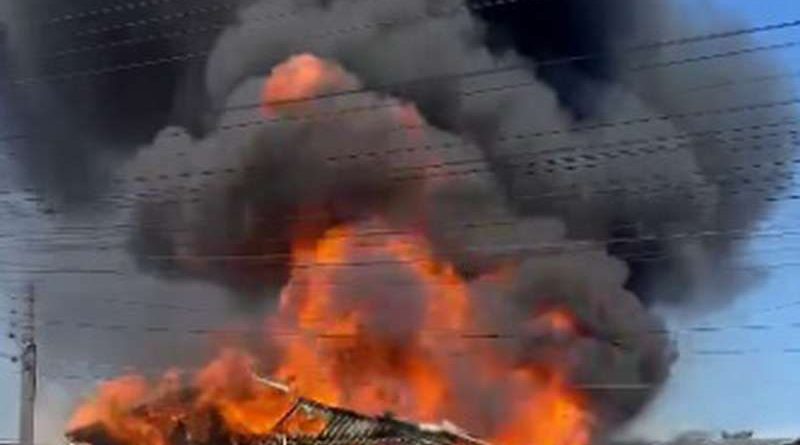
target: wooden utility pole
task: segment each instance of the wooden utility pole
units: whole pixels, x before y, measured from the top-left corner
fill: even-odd
[[[35,415],[35,406],[37,386],[37,360],[35,302],[35,291],[34,286],[30,285],[27,290],[27,294],[23,300],[23,308],[20,326],[20,352],[19,361],[21,369],[20,409],[19,418],[19,445],[35,445],[34,433]]]

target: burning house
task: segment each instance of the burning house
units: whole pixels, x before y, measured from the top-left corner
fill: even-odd
[[[227,427],[223,415],[217,410],[211,410],[179,414],[162,426],[166,445],[335,445],[339,444],[370,445],[486,445],[486,443],[470,436],[451,423],[445,422],[440,425],[428,424],[418,424],[399,420],[389,413],[378,416],[369,416],[345,409],[329,406],[306,398],[295,398],[287,410],[273,423],[255,426],[266,433],[258,434],[247,434],[239,433]],[[107,424],[100,422],[80,427],[66,433],[70,443],[88,445],[123,445],[127,443],[125,438],[121,437]],[[137,418],[146,423],[153,422],[161,401],[155,401],[150,405],[139,406],[126,415]],[[274,384],[258,379],[276,390],[275,396],[291,398],[289,392]],[[179,398],[187,402],[198,395],[193,392],[185,392]]]

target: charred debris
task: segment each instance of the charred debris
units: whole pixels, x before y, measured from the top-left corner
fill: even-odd
[[[221,414],[214,412],[206,413],[204,433],[199,437],[191,433],[187,423],[197,419],[172,419],[171,432],[167,445],[401,445],[489,445],[471,436],[448,421],[441,424],[426,424],[400,420],[390,413],[372,416],[341,408],[331,406],[306,398],[298,397],[282,417],[272,426],[267,434],[246,436],[231,431],[223,425]],[[128,445],[118,439],[100,422],[67,432],[66,437],[72,445]],[[132,413],[145,419],[151,414],[151,406],[141,406]],[[185,392],[178,397],[195,397],[191,392]]]

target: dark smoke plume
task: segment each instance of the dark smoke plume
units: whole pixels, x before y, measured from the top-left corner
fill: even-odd
[[[728,49],[754,46],[748,38],[729,39],[685,50],[659,49],[654,56],[629,51],[632,42],[661,42],[670,40],[669,19],[679,20],[680,8],[657,2],[642,2],[574,0],[570,1],[516,2],[504,8],[488,8],[477,13],[487,24],[484,40],[496,54],[514,51],[528,59],[537,77],[553,88],[561,106],[575,119],[579,128],[586,122],[608,122],[609,108],[620,98],[619,89],[633,92],[656,115],[681,114],[688,110],[700,110],[712,103],[717,108],[736,107],[766,98],[779,100],[792,89],[778,83],[766,85],[763,96],[754,96],[751,91],[732,88],[692,94],[680,93],[693,77],[702,85],[725,83],[728,69],[742,79],[761,70],[736,57],[712,63],[682,66],[680,61],[703,55],[724,53]],[[786,164],[788,133],[765,137],[765,143],[748,153],[748,147],[723,137],[691,136],[683,144],[696,165],[684,173],[670,160],[666,170],[652,173],[674,186],[686,172],[710,191],[687,202],[679,189],[652,197],[626,197],[627,189],[600,203],[557,204],[576,218],[565,219],[572,232],[621,239],[607,244],[608,252],[627,261],[631,273],[626,285],[648,304],[678,304],[688,302],[713,305],[726,300],[743,284],[742,279],[719,267],[736,249],[723,237],[707,237],[685,242],[668,242],[671,225],[690,231],[703,227],[720,233],[735,227],[749,227],[768,207],[767,201],[779,193],[789,173]],[[735,128],[755,115],[757,122],[774,123],[794,114],[793,110],[779,107],[747,113],[670,120],[676,130],[692,135],[714,128]],[[598,168],[592,155],[582,151],[577,155],[555,156],[542,162],[545,176],[564,169],[574,173]],[[743,193],[754,201],[747,217],[737,210],[736,197],[763,163],[772,169],[759,179],[770,181],[758,194]],[[699,25],[679,27],[682,36],[696,36],[743,26],[719,14]],[[679,62],[672,68],[668,62],[662,72],[630,69],[642,60],[644,66],[660,57]],[[631,167],[620,165],[603,170],[617,177],[608,183],[623,185]],[[522,213],[540,212],[542,201],[531,205],[519,203]],[[702,2],[682,14],[691,15],[689,10],[707,13],[712,7]],[[646,135],[659,134],[646,125],[633,132]],[[647,169],[648,157],[629,163]],[[632,146],[646,152],[654,147],[652,143]],[[500,177],[501,182],[510,183],[519,179],[509,175]],[[509,188],[511,201],[518,188]],[[569,63],[549,63],[567,59],[576,59]],[[582,156],[590,162],[575,164]]]
[[[492,51],[498,54],[514,52],[535,61],[609,53],[617,42],[630,38],[630,30],[635,24],[636,19],[633,3],[622,0],[576,0],[568,1],[546,0],[538,2],[514,2],[502,8],[488,8],[478,9],[476,14],[487,23],[485,42]],[[615,62],[605,57],[580,59],[568,64],[533,66],[536,75],[554,89],[562,105],[577,119],[590,118],[597,114],[600,100],[597,83],[618,81]]]
[[[35,141],[24,163],[38,184],[61,189],[111,164],[129,180],[121,190],[139,196],[129,248],[141,270],[166,278],[203,278],[255,299],[274,296],[288,278],[290,244],[297,238],[315,239],[329,228],[381,215],[391,231],[422,233],[441,262],[452,264],[470,284],[510,263],[518,270],[508,294],[519,312],[554,302],[568,306],[586,327],[586,340],[573,351],[580,364],[575,379],[641,384],[645,391],[597,393],[595,399],[613,427],[633,418],[655,395],[669,373],[674,354],[664,336],[640,334],[662,331],[662,322],[646,308],[661,304],[713,307],[729,301],[747,283],[724,267],[737,246],[726,237],[695,235],[751,228],[769,209],[768,199],[779,197],[788,168],[789,134],[765,131],[755,140],[740,129],[779,122],[795,116],[789,107],[760,107],[737,112],[712,112],[784,99],[789,89],[778,82],[753,88],[714,88],[734,72],[743,78],[763,74],[770,61],[759,54],[688,62],[693,59],[754,45],[746,36],[631,52],[630,44],[664,41],[742,26],[719,15],[706,13],[707,23],[686,23],[684,8],[661,0],[559,0],[506,2],[475,11],[465,10],[462,0],[262,1],[220,9],[213,18],[231,25],[208,35],[43,61],[36,54],[101,43],[109,36],[70,37],[84,28],[119,22],[110,15],[76,22],[54,39],[16,30],[18,77],[129,63],[187,51],[211,51],[197,60],[53,84],[19,92],[21,103],[41,102],[42,116],[32,112],[31,125],[45,124],[45,141]],[[324,100],[287,105],[265,120],[263,107],[246,106],[260,100],[265,79],[299,55],[323,61],[340,76],[318,94],[364,89],[363,94],[340,94]],[[519,322],[508,308],[493,306],[491,295],[485,297],[487,325]],[[521,363],[535,359],[538,352],[534,343],[513,345]],[[187,7],[176,4],[135,12],[142,20]],[[147,29],[165,32],[186,26],[186,21],[154,21]],[[510,65],[522,67],[485,76],[446,76]],[[110,33],[117,39],[136,37],[138,30],[122,29]],[[568,63],[547,62],[598,54]],[[25,10],[26,17],[41,17],[41,10]],[[80,189],[98,191],[89,180]],[[429,76],[430,82],[404,82]],[[746,201],[747,215],[736,207]]]
[[[773,123],[793,114],[787,107],[764,108],[742,113],[699,114],[706,109],[725,109],[782,97],[789,90],[779,83],[766,84],[757,98],[748,89],[724,88],[691,93],[691,86],[713,85],[725,80],[727,72],[757,75],[764,65],[734,57],[703,63],[681,63],[659,69],[641,69],[657,61],[682,60],[752,44],[748,38],[740,37],[693,45],[624,52],[634,43],[650,43],[742,26],[715,16],[707,24],[666,28],[666,19],[679,17],[681,9],[659,2],[636,3],[612,1],[522,2],[479,10],[476,17],[453,13],[459,2],[414,2],[397,5],[327,2],[319,10],[314,3],[254,4],[241,11],[241,22],[221,35],[208,62],[205,79],[209,97],[217,110],[238,102],[227,98],[245,79],[267,75],[270,69],[293,54],[306,51],[340,61],[368,86],[414,103],[431,124],[476,143],[510,206],[520,215],[562,217],[572,238],[613,238],[606,250],[629,263],[631,274],[626,285],[648,304],[690,302],[701,306],[721,304],[744,284],[721,265],[735,247],[724,237],[680,237],[675,234],[748,228],[767,208],[788,170],[784,160],[788,133],[766,136],[759,141],[770,150],[752,150],[736,131],[749,122]],[[493,63],[528,65],[531,70],[474,79],[446,78],[432,82],[405,84],[401,80],[481,69]],[[290,214],[304,203],[276,195],[257,207],[278,238],[287,232],[269,215]],[[282,8],[300,10],[295,19],[266,28],[247,21],[247,16],[262,17]],[[768,189],[749,186],[743,178],[759,172],[752,164],[770,165]],[[461,91],[482,90],[521,82],[534,83],[527,87],[465,97]],[[737,213],[735,205],[740,194],[754,202],[747,217]],[[388,24],[362,31],[334,33],[365,21]],[[314,205],[340,205],[342,191],[335,191]],[[246,189],[238,188],[234,199],[223,202],[245,204]],[[219,120],[246,120],[247,114],[223,113]],[[536,132],[550,133],[517,141],[507,136]],[[456,260],[468,275],[477,266],[470,260]],[[297,33],[299,21],[320,32]],[[646,116],[683,116],[679,118],[637,121]],[[549,64],[548,61],[595,56],[568,63]],[[347,193],[375,195],[383,193],[356,188]],[[137,236],[137,245],[148,245],[147,236]],[[240,102],[252,103],[256,88]],[[328,216],[333,222],[342,217],[337,210]],[[730,131],[709,136],[709,128]],[[363,106],[362,98],[354,97],[354,106]],[[286,239],[274,247],[284,252]],[[222,243],[228,249],[238,243]]]
[[[145,61],[165,60],[177,54],[200,53],[209,49],[219,31],[230,21],[237,2],[206,0],[184,4],[177,2],[150,2],[132,7],[116,8],[95,0],[47,0],[10,5],[4,13],[8,29],[4,81],[11,83],[9,98],[14,116],[24,116],[10,133],[26,135],[25,139],[16,141],[14,146],[28,175],[28,186],[37,188],[50,199],[68,204],[85,203],[88,198],[97,198],[109,185],[109,171],[170,122],[198,131],[203,117],[194,113],[205,105],[206,98],[202,86],[203,60],[195,58],[176,63],[160,63],[138,69],[124,69]]]
[[[623,42],[652,42],[737,25],[720,20],[698,28],[664,29],[658,23],[681,12],[664,4],[623,7],[620,2],[549,2],[490,8],[476,16],[448,12],[458,2],[330,2],[320,9],[307,4],[301,22],[310,30],[352,26],[354,19],[388,23],[359,33],[301,34],[292,23],[267,29],[248,24],[246,17],[260,15],[282,5],[254,3],[240,12],[243,22],[222,33],[207,64],[206,83],[212,103],[222,109],[253,101],[268,73],[295,54],[308,53],[339,63],[369,90],[391,95],[387,98],[369,93],[338,97],[300,106],[293,122],[234,132],[216,131],[197,144],[210,154],[221,145],[241,163],[232,178],[215,174],[202,181],[208,192],[200,191],[196,209],[178,216],[180,226],[194,227],[188,242],[158,235],[177,226],[147,205],[132,246],[143,267],[193,272],[257,294],[267,275],[280,280],[298,224],[306,237],[321,234],[326,228],[378,214],[386,215],[399,230],[422,230],[443,260],[454,264],[466,279],[473,279],[509,261],[523,265],[519,286],[522,307],[544,295],[567,303],[592,330],[595,343],[586,350],[586,376],[658,387],[667,376],[672,356],[664,339],[656,337],[634,346],[620,365],[602,366],[609,338],[629,320],[638,320],[629,332],[658,330],[659,322],[630,302],[630,310],[614,307],[633,295],[646,305],[689,302],[703,306],[716,305],[734,295],[744,282],[723,267],[735,245],[721,237],[677,236],[700,231],[722,232],[733,227],[749,227],[767,207],[766,201],[750,208],[755,212],[732,223],[731,195],[740,188],[736,174],[755,158],[765,163],[784,159],[786,138],[766,136],[771,149],[752,156],[745,139],[706,135],[710,129],[736,129],[748,121],[775,122],[793,115],[791,110],[766,108],[743,114],[697,113],[712,103],[717,109],[749,104],[755,97],[746,91],[712,91],[700,96],[675,91],[717,82],[729,71],[758,74],[758,67],[735,58],[696,66],[678,63],[666,73],[646,67],[662,60],[680,60],[751,43],[742,37],[711,45],[608,56],[578,63],[546,64],[548,60],[623,52]],[[334,111],[395,101],[413,104],[432,127],[417,131],[424,150],[401,151],[392,148],[414,146],[414,129],[398,133],[385,110],[338,116]],[[611,425],[632,418],[656,391],[631,394],[597,394]],[[528,66],[519,72],[480,79],[442,78],[430,83],[404,84],[404,79],[476,70],[495,63]],[[556,246],[555,253],[543,254],[540,238],[524,229],[544,218],[560,220],[564,226],[543,237]],[[222,112],[219,123],[241,121],[262,110]],[[526,81],[526,88],[464,96],[461,91],[478,91]],[[262,261],[218,263],[203,260],[217,255],[233,258],[261,257]],[[599,241],[585,253],[571,253],[571,240]],[[760,98],[778,98],[787,91],[778,85]],[[538,130],[543,137],[508,138]],[[414,175],[433,175],[434,188]],[[491,223],[512,220],[510,232]],[[773,175],[785,174],[785,166],[776,162]],[[167,150],[168,142],[156,142],[159,154]],[[636,119],[655,115],[677,116],[663,119]],[[648,31],[629,29],[634,20]],[[439,170],[424,167],[439,162],[445,166]],[[615,256],[629,266],[620,270]],[[478,159],[463,167],[463,159]]]

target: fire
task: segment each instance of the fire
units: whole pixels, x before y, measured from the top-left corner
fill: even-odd
[[[507,405],[501,419],[493,419],[486,433],[500,445],[583,445],[589,442],[592,420],[582,396],[568,385],[567,371],[554,362],[527,367],[512,363],[491,347],[477,348],[464,357],[451,354],[465,342],[458,334],[479,328],[469,286],[450,266],[438,263],[421,237],[392,235],[366,244],[358,237],[359,227],[340,227],[329,230],[317,243],[298,242],[293,252],[294,266],[290,282],[282,292],[279,312],[267,320],[267,341],[276,345],[279,354],[263,359],[272,377],[291,384],[293,393],[325,403],[377,414],[388,410],[406,418],[428,422],[454,418],[464,422],[473,421],[480,424],[478,400],[464,400],[460,394],[501,395]],[[267,434],[291,405],[293,397],[256,380],[256,359],[239,352],[227,351],[188,381],[195,395],[190,402],[174,400],[154,409],[146,418],[130,413],[135,406],[159,399],[176,386],[174,375],[152,389],[141,378],[127,377],[100,387],[99,396],[78,410],[70,426],[75,427],[99,421],[123,444],[168,444],[169,430],[179,418],[185,424],[200,424],[199,438],[208,427],[208,413],[218,412],[228,431],[245,437]],[[576,332],[574,318],[564,310],[555,310],[536,316],[534,321],[561,336]],[[370,271],[357,270],[359,262],[385,262],[387,271],[399,278],[388,286],[369,287]],[[419,323],[410,329],[390,325],[394,317],[382,318],[382,310],[397,310]],[[292,426],[299,431],[316,431],[322,426],[310,420]],[[383,307],[383,291],[393,299],[409,299],[390,308]],[[350,294],[362,289],[363,295]],[[466,375],[458,369],[470,369]]]
[[[293,381],[299,392],[327,403],[352,406],[363,411],[379,412],[388,408],[427,420],[433,420],[440,412],[449,390],[447,380],[438,362],[434,349],[424,334],[431,329],[461,329],[468,314],[466,287],[456,276],[452,269],[438,266],[430,258],[430,254],[409,240],[398,238],[388,238],[375,245],[359,247],[354,229],[344,228],[331,230],[310,253],[302,248],[295,250],[296,268],[291,283],[282,294],[282,309],[276,323],[286,330],[301,332],[285,348],[285,359],[277,371],[278,378]],[[409,290],[423,292],[425,307],[394,307],[406,311],[417,310],[423,321],[417,332],[382,330],[370,318],[382,309],[374,295],[336,295],[345,279],[358,291],[358,277],[336,265],[354,264],[357,259],[376,258],[412,278],[397,284]]]
[[[137,444],[165,445],[165,439],[156,427],[148,421],[129,414],[144,401],[151,390],[146,380],[136,376],[125,376],[113,381],[105,383],[98,388],[98,392],[95,398],[78,409],[69,423],[68,429],[79,428],[97,422],[102,423],[112,436],[126,443]]]
[[[273,116],[276,111],[287,112],[308,110],[312,105],[302,103],[304,99],[333,92],[358,88],[359,82],[339,66],[309,54],[301,54],[290,58],[275,68],[264,84],[262,95],[262,109],[267,116]]]
[[[567,310],[560,308],[554,308],[546,311],[540,315],[534,318],[533,322],[539,326],[543,326],[550,332],[563,335],[578,335],[580,331],[575,317]]]
[[[194,385],[200,392],[195,404],[201,410],[216,410],[221,415],[229,429],[235,433],[243,435],[266,435],[275,423],[290,406],[293,400],[272,388],[259,383],[254,377],[255,362],[253,358],[233,351],[225,351],[220,358],[213,362],[195,376]]]
[[[537,388],[536,393],[523,398],[515,408],[515,417],[496,439],[497,443],[508,444],[533,443],[543,445],[579,445],[589,443],[590,438],[587,423],[589,419],[580,397],[569,388],[562,375],[550,373],[544,376],[535,376],[532,372],[523,371],[510,376],[519,384],[522,391],[530,391],[530,388]]]
[[[510,305],[497,286],[510,271],[494,272],[466,281],[453,266],[439,259],[422,235],[398,234],[388,222],[377,219],[331,228],[320,237],[299,236],[293,247],[291,276],[281,293],[279,310],[265,321],[265,340],[273,354],[255,358],[243,352],[228,350],[201,371],[189,377],[172,372],[153,386],[140,377],[127,377],[101,385],[96,396],[78,409],[69,427],[75,430],[99,422],[121,445],[168,445],[176,428],[188,428],[193,438],[211,438],[219,428],[236,438],[267,435],[299,396],[372,414],[390,411],[401,417],[423,422],[455,421],[502,445],[586,445],[593,429],[593,418],[582,394],[570,386],[570,366],[558,359],[560,354],[548,355],[545,363],[533,363],[514,354],[524,343],[515,338],[492,338],[492,325],[485,323],[475,288],[494,289],[494,303]],[[264,112],[285,112],[289,101],[358,86],[358,82],[338,66],[309,55],[298,55],[275,69],[263,88]],[[525,323],[501,327],[511,333],[541,341],[558,336],[554,349],[579,333],[577,318],[563,307],[534,315]],[[422,119],[412,105],[395,110],[395,118],[405,125],[418,128]],[[310,435],[321,428],[320,422],[299,420],[288,427]],[[263,383],[258,374],[289,384],[288,392]],[[363,237],[362,232],[395,234]],[[542,330],[554,335],[540,336]]]
[[[292,381],[299,392],[329,403],[374,413],[389,409],[405,417],[426,421],[453,417],[462,408],[451,403],[465,390],[452,377],[459,366],[469,366],[475,374],[467,384],[475,391],[489,393],[503,391],[502,386],[510,382],[509,391],[523,397],[512,397],[510,419],[491,433],[500,444],[582,445],[588,443],[591,420],[581,396],[569,387],[566,377],[556,364],[544,364],[532,369],[515,369],[490,349],[479,349],[459,364],[448,352],[462,341],[457,334],[478,328],[469,287],[451,266],[438,263],[424,240],[410,236],[388,236],[367,246],[360,246],[357,230],[352,227],[331,229],[311,251],[305,247],[295,249],[295,270],[290,284],[281,295],[282,307],[277,319],[285,321],[282,327],[302,333],[290,341],[277,374],[278,378]],[[383,289],[401,298],[413,288],[424,293],[421,325],[413,332],[396,337],[368,321],[374,312],[386,309],[368,304],[344,309],[347,305],[337,293],[345,278],[354,280],[370,271],[353,271],[341,266],[357,264],[358,259],[386,263],[407,273],[405,282],[394,283],[397,289]],[[563,309],[554,309],[535,317],[534,321],[557,335],[577,335],[577,325],[573,316]],[[363,295],[363,301],[371,302],[369,295]]]

